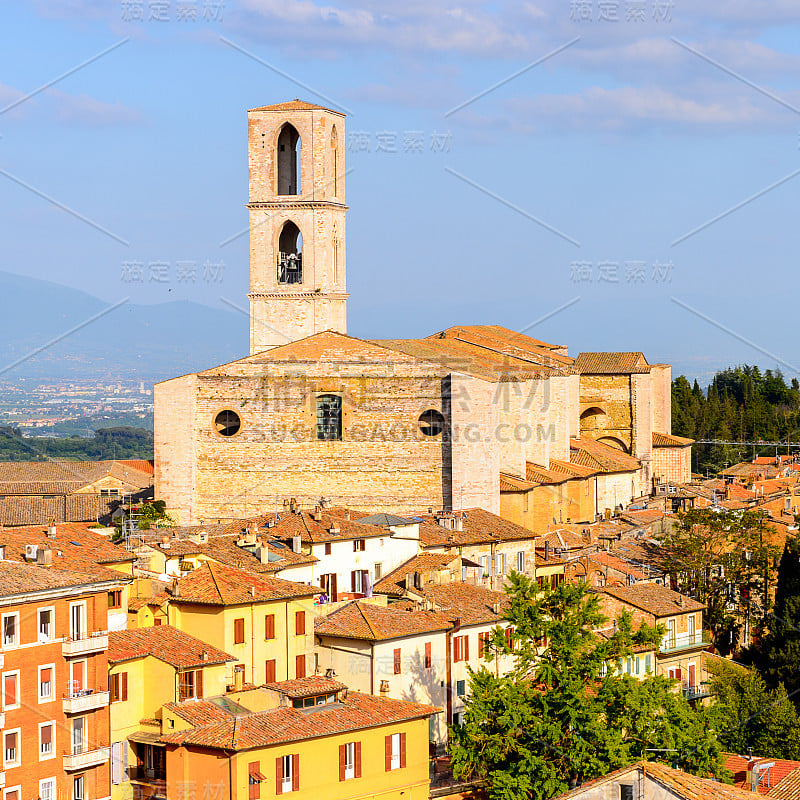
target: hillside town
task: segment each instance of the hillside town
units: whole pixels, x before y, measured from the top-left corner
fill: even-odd
[[[771,640],[770,610],[782,603],[799,561],[792,547],[800,516],[800,458],[790,453],[756,457],[705,477],[692,472],[692,439],[672,434],[672,368],[636,352],[579,352],[495,325],[463,324],[409,339],[363,339],[347,334],[345,115],[324,106],[293,100],[248,110],[251,348],[241,359],[155,384],[155,459],[0,462],[0,562],[3,800],[261,800],[284,794],[317,800],[483,798],[787,798],[800,796],[800,761],[757,750],[733,751],[707,715],[720,703],[724,675],[748,673],[740,658]],[[490,738],[510,725],[517,741],[570,693],[608,709],[599,726],[619,735],[602,758],[569,738],[582,724],[579,703],[536,739],[546,742],[531,785],[514,744],[511,757],[493,755]],[[626,699],[652,691],[649,717],[708,738],[624,738],[638,725]],[[570,746],[590,767],[544,752]],[[526,724],[519,697],[538,710]]]

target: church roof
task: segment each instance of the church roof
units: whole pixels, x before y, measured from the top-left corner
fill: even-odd
[[[582,374],[626,374],[649,373],[650,366],[642,352],[581,352],[575,360],[575,369]]]
[[[255,111],[295,111],[320,110],[336,114],[342,116],[346,116],[343,112],[322,106],[295,99],[291,101],[263,106],[250,109],[248,113]]]

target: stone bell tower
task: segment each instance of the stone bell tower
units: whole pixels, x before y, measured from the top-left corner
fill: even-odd
[[[298,100],[257,108],[248,111],[250,256],[250,338],[252,354],[329,329],[346,334],[345,227],[346,217],[344,167],[344,114]]]

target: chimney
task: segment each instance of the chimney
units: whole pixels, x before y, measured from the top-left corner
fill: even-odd
[[[293,536],[291,542],[292,552],[298,554],[301,552],[301,538],[298,534],[298,536]]]
[[[291,498],[289,505],[290,509],[290,513],[297,513],[298,511],[298,504],[296,498]]]
[[[37,551],[36,563],[39,565],[48,566],[52,566],[52,549],[48,546],[42,546]]]
[[[234,670],[234,691],[240,691],[243,689],[244,681],[244,674],[242,670]]]
[[[322,517],[321,508],[317,505],[311,513],[311,516],[314,521],[318,522],[322,522]]]
[[[180,595],[179,583],[177,578],[174,578],[172,584],[172,593],[171,591],[173,597],[179,597]]]
[[[47,532],[47,537],[51,539],[55,539],[57,535],[57,528],[54,523],[49,525]]]
[[[549,559],[550,544],[549,541],[545,541],[544,553],[544,557],[545,561],[548,561]]]
[[[349,521],[351,518],[351,513],[349,508],[344,510],[344,518]]]
[[[203,649],[201,653],[201,661],[205,662],[206,661],[208,660],[208,653],[207,649]]]
[[[253,597],[257,596],[256,595],[256,591],[255,586],[251,585],[250,590],[250,595]]]

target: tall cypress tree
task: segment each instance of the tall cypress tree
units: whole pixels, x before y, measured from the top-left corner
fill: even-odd
[[[769,626],[769,630],[757,652],[756,660],[767,683],[773,688],[782,683],[796,704],[800,702],[800,537],[787,538],[779,568],[774,612]]]

